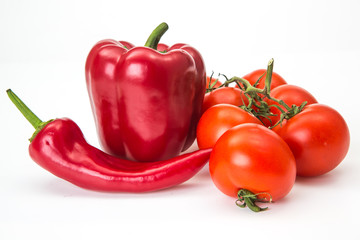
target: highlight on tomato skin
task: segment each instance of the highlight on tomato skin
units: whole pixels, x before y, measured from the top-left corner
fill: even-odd
[[[229,104],[219,104],[209,108],[201,117],[198,123],[197,128],[197,142],[200,149],[212,148],[220,137],[224,133],[229,129],[237,125],[245,123],[251,123],[262,124],[259,119],[242,109],[236,106]]]
[[[225,194],[232,197],[237,197],[237,192],[241,189],[246,189],[254,193],[266,193],[270,195],[274,201],[278,200],[286,196],[291,190],[294,184],[296,176],[296,168],[295,159],[289,147],[284,140],[271,130],[261,125],[252,123],[245,123],[236,126],[230,129],[223,134],[216,143],[210,156],[209,167],[211,177],[216,187]]]
[[[305,107],[303,111],[291,118],[278,125],[273,129],[289,146],[295,157],[297,169],[297,175],[305,177],[313,177],[322,175],[331,171],[337,167],[343,160],[346,156],[350,145],[350,136],[349,129],[343,117],[334,109],[323,104],[316,103]]]

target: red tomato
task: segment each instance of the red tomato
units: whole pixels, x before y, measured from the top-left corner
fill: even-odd
[[[212,106],[225,103],[237,106],[246,105],[248,104],[248,101],[242,90],[238,88],[228,87],[222,87],[205,94],[202,107],[202,112],[204,112],[209,108]]]
[[[211,82],[210,85],[214,83],[215,82],[216,82],[214,86],[212,87],[215,88],[219,87],[222,83],[218,80],[217,79],[217,83],[215,78],[211,78]],[[210,77],[208,76],[207,75],[206,84],[206,88],[209,88]]]
[[[228,104],[220,104],[210,108],[203,114],[198,123],[197,128],[197,141],[199,149],[204,149],[213,147],[222,134],[231,128],[237,125],[244,123],[254,123],[261,124],[261,122],[255,117],[241,108]]]
[[[227,195],[235,197],[240,189],[247,189],[254,193],[269,193],[274,201],[281,199],[289,193],[293,186],[296,176],[296,166],[294,157],[290,149],[283,139],[282,139],[275,133],[269,129],[258,124],[246,123],[234,127],[225,132],[216,143],[212,151],[209,162],[210,173],[213,181],[217,188]]]
[[[282,100],[290,107],[294,104],[299,106],[305,101],[307,101],[307,105],[313,104],[318,102],[313,95],[306,90],[300,87],[294,85],[290,85],[286,84],[287,85],[282,85],[275,88],[270,93],[271,97]],[[272,126],[278,122],[280,118],[281,111],[276,107],[271,107],[270,110],[273,114],[276,114],[276,116],[269,116],[270,120],[265,118],[262,118],[263,123],[268,127]],[[281,107],[285,112],[286,108],[274,101],[266,99],[269,105],[276,105]]]
[[[291,149],[296,159],[297,171],[297,176],[318,176],[326,173],[337,167],[345,157],[349,148],[350,140],[349,130],[345,121],[341,115],[335,110],[325,105],[319,104],[312,104],[304,108],[304,110],[287,121],[282,122],[282,126],[278,125],[273,130],[284,139]]]
[[[258,69],[260,70],[256,70],[242,77],[245,79],[249,81],[252,86],[264,73],[264,75],[259,82],[259,83],[257,86],[257,88],[263,89],[265,85],[266,71],[266,69]],[[274,72],[272,74],[271,87],[269,88],[273,89],[281,85],[287,84],[287,82],[278,74]]]

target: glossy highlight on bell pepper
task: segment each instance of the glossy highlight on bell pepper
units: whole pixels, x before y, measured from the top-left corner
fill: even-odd
[[[112,40],[104,40],[97,43],[91,50],[88,56],[85,69],[87,87],[101,145],[105,152],[115,156],[143,162],[168,159],[176,156],[191,146],[195,139],[197,123],[201,115],[201,107],[206,88],[206,74],[203,60],[199,52],[194,48],[185,44],[176,44],[170,47],[162,43],[157,51],[160,38],[168,28],[167,23],[162,23],[152,33],[144,46],[134,47],[126,46],[124,42]]]
[[[195,175],[208,161],[212,149],[200,150],[175,157],[167,160],[154,162],[136,162],[124,159],[114,157],[88,144],[77,124],[68,118],[55,119],[47,122],[42,122],[10,89],[6,91],[13,102],[23,114],[36,129],[29,146],[29,153],[32,159],[39,165],[53,174],[78,186],[86,189],[109,192],[132,192],[136,193],[160,190],[177,185],[186,181]]]

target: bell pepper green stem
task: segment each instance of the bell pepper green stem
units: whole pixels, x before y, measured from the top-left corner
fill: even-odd
[[[145,44],[145,47],[149,47],[154,49],[156,50],[161,37],[162,37],[164,33],[168,30],[169,27],[168,26],[165,22],[163,22],[155,28],[147,40]]]
[[[51,120],[44,122],[32,112],[18,96],[10,89],[9,89],[5,92],[7,92],[8,96],[10,99],[22,114],[30,123],[36,130],[32,136],[29,140],[31,143],[33,140],[40,131],[49,123],[54,120]]]

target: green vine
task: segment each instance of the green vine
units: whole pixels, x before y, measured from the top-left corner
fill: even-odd
[[[272,128],[282,123],[285,118],[287,120],[293,117],[297,114],[301,112],[307,103],[305,100],[300,106],[292,105],[291,107],[286,104],[283,100],[274,98],[270,95],[271,87],[270,89],[271,84],[274,61],[272,58],[268,63],[267,68],[265,81],[265,85],[263,89],[257,87],[258,83],[265,73],[252,85],[245,79],[235,76],[229,79],[223,74],[218,74],[226,79],[220,86],[216,88],[214,87],[218,80],[211,84],[210,85],[213,74],[213,72],[210,78],[209,85],[206,92],[210,92],[216,89],[224,87],[228,87],[230,84],[235,83],[244,93],[249,103],[248,105],[239,107],[252,114],[256,117],[262,122],[262,118],[266,118],[270,121],[272,120],[268,117],[276,115],[270,111],[270,107],[274,107],[278,108],[281,113],[280,116],[280,120],[271,127]],[[270,105],[264,100],[267,99],[271,100],[279,104],[279,105],[274,104]]]
[[[236,205],[242,208],[245,208],[246,206],[250,209],[255,212],[259,212],[264,211],[268,209],[268,207],[262,208],[256,205],[256,202],[269,203],[273,202],[272,201],[272,198],[270,194],[265,192],[259,193],[254,194],[254,193],[246,189],[240,189],[238,192],[238,198],[235,203],[236,203]],[[258,198],[259,195],[266,195],[270,198],[269,199],[265,198]]]

